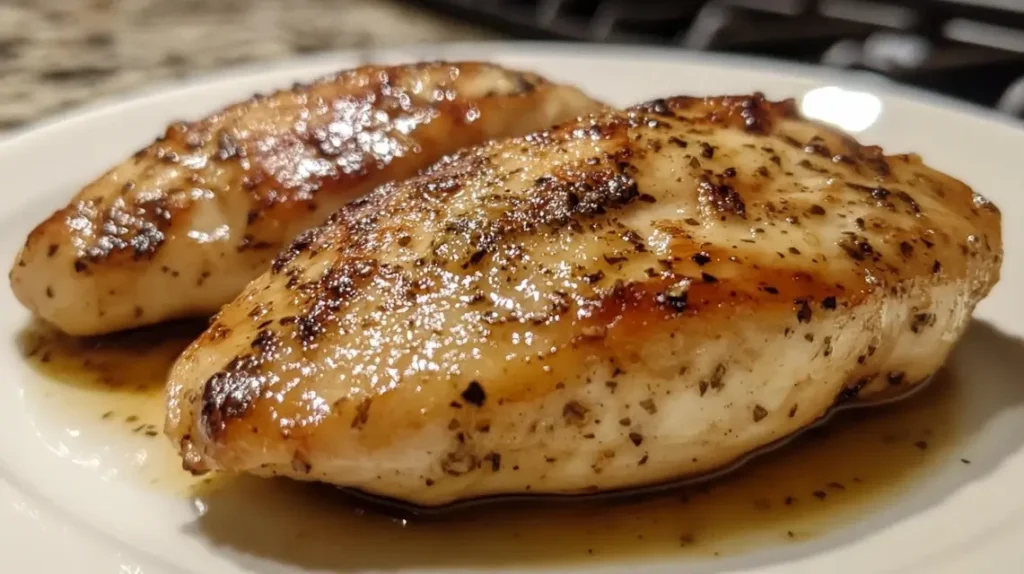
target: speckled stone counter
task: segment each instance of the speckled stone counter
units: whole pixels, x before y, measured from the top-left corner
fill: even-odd
[[[434,41],[478,40],[496,37],[492,33],[460,24],[408,6],[383,0],[0,0],[0,131],[44,118],[48,115],[104,97],[135,90],[154,83],[245,63],[279,60],[306,53]]]

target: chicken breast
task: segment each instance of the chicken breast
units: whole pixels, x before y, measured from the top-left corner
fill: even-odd
[[[479,147],[441,161],[420,177],[381,187],[299,238],[215,320],[174,366],[169,381],[167,433],[180,449],[186,469],[219,469],[324,481],[425,506],[508,493],[584,493],[641,486],[709,473],[815,422],[841,401],[882,399],[905,392],[937,370],[970,320],[971,311],[997,280],[1002,250],[998,209],[960,182],[928,167],[914,154],[893,156],[799,117],[792,102],[772,103],[756,95],[700,99],[680,97],[598,115],[545,132]]]
[[[574,88],[553,84],[535,75],[480,63],[432,63],[393,67],[364,67],[235,105],[198,122],[173,124],[157,141],[87,186],[66,206],[32,230],[11,273],[12,290],[26,307],[70,335],[94,335],[190,316],[208,316],[235,297],[298,233],[318,224],[345,203],[390,180],[407,178],[446,154],[494,138],[525,134],[598,109],[600,105]]]

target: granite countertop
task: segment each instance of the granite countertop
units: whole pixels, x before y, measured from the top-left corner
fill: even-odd
[[[494,33],[468,26],[388,0],[0,0],[0,132],[103,97],[134,90],[154,83],[245,63],[279,60],[307,53],[434,41],[478,40],[496,37]]]

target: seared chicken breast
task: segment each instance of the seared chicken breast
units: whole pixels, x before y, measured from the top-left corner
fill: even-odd
[[[432,63],[393,67],[367,66],[235,105],[198,122],[172,124],[163,137],[85,187],[65,206],[31,231],[11,273],[13,291],[25,306],[70,335],[94,335],[190,316],[208,316],[235,297],[300,232],[318,224],[345,203],[390,180],[407,178],[446,154],[494,138],[525,134],[598,109],[600,105],[574,88],[552,84],[538,76],[481,63]]]
[[[773,103],[756,96],[662,99],[621,112],[605,112],[540,133],[478,147],[442,160],[419,177],[383,186],[302,235],[229,306],[175,364],[169,379],[167,433],[193,472],[219,469],[332,483],[425,506],[508,493],[584,493],[641,486],[709,473],[817,421],[839,402],[886,398],[906,391],[937,370],[970,320],[971,311],[998,279],[1002,251],[998,210],[962,183],[925,165],[913,154],[891,156],[798,115],[792,102]]]

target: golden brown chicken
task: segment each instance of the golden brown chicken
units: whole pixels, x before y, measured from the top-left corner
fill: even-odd
[[[389,180],[407,178],[449,152],[493,138],[524,134],[596,110],[600,105],[574,88],[553,84],[535,75],[477,63],[434,63],[392,67],[364,67],[236,105],[198,122],[173,124],[160,139],[84,188],[71,203],[34,228],[11,273],[13,291],[25,306],[69,334],[82,335],[105,333],[183,317],[211,315],[265,269],[272,258],[300,232],[320,223],[340,206]]]
[[[756,96],[699,99],[680,97],[598,115],[548,131],[468,150],[435,165],[423,176],[382,187],[300,237],[216,319],[175,365],[169,381],[167,432],[192,470],[222,469],[329,482],[428,506],[501,493],[582,493],[637,486],[708,473],[818,420],[837,403],[900,394],[936,371],[968,324],[972,310],[998,279],[1001,254],[1000,216],[997,209],[960,182],[925,165],[913,154],[891,156],[798,116],[791,102],[773,103]]]

